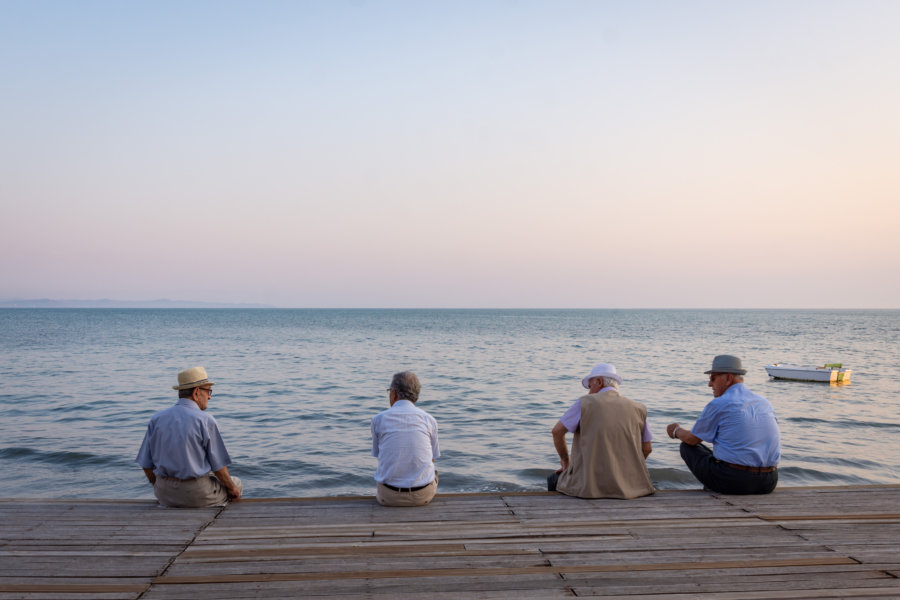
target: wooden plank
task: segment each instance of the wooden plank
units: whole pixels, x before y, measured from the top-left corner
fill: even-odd
[[[713,563],[681,562],[648,564],[634,563],[611,565],[582,565],[566,567],[540,566],[515,568],[453,569],[419,569],[376,571],[340,571],[305,573],[275,573],[217,574],[212,578],[204,576],[175,576],[163,575],[153,580],[153,585],[224,582],[303,581],[327,579],[415,578],[460,575],[514,575],[544,573],[557,574],[591,572],[682,570],[717,568],[745,568],[753,566],[838,565],[856,563],[846,557],[820,557],[778,560],[738,561],[721,561]]]
[[[132,592],[95,592],[69,592],[62,594],[59,592],[52,592],[48,593],[42,592],[0,592],[0,600],[21,600],[25,599],[30,600],[133,600],[138,597]]]
[[[0,584],[0,592],[9,593],[33,593],[66,594],[70,593],[83,594],[139,594],[147,589],[148,585],[141,583],[128,583],[105,584],[70,583],[60,584],[35,583],[23,584]]]
[[[289,547],[259,547],[236,549],[232,547],[220,550],[198,550],[188,549],[178,558],[182,562],[190,562],[221,561],[231,559],[248,559],[259,560],[266,557],[281,558],[303,556],[364,556],[373,557],[384,556],[397,557],[410,556],[414,557],[433,556],[481,555],[488,556],[523,554],[534,554],[538,552],[519,549],[470,549],[462,544],[382,545],[367,544],[351,547],[324,547],[311,546]]]
[[[358,600],[362,598],[369,600],[421,600],[425,598],[432,600],[507,600],[513,593],[516,598],[569,598],[575,595],[563,585],[556,583],[551,587],[543,587],[536,589],[519,589],[511,591],[509,589],[465,591],[457,589],[451,591],[443,590],[412,590],[396,589],[381,591],[364,588],[343,593],[337,592],[333,587],[322,590],[313,590],[295,585],[287,589],[275,588],[271,585],[260,586],[254,583],[252,587],[241,589],[238,584],[229,584],[223,587],[203,586],[201,590],[196,586],[190,586],[158,588],[143,596],[142,600],[196,600],[200,598],[222,598],[227,597],[231,600],[264,598],[272,600],[297,600],[297,598],[328,598],[332,600]]]
[[[348,598],[417,598],[478,598],[480,593],[486,598],[530,597],[567,597],[571,596],[564,581],[552,575],[521,575],[512,579],[504,576],[470,577],[452,577],[424,580],[428,586],[416,585],[415,581],[401,579],[297,581],[274,581],[262,583],[220,583],[153,586],[141,600],[177,599],[194,600],[201,598]]]
[[[696,592],[671,594],[667,593],[651,594],[627,595],[628,600],[696,600],[700,598],[708,598],[712,600],[774,600],[852,598],[859,600],[889,598],[898,598],[898,587],[874,588],[854,588],[830,589],[754,591],[738,592]],[[584,590],[585,595],[590,595],[590,590]],[[601,596],[606,594],[600,593],[594,595]]]
[[[842,522],[866,520],[871,521],[877,521],[893,523],[900,523],[900,513],[872,513],[868,514],[830,514],[808,515],[758,515],[758,518],[768,521],[777,522],[800,521],[833,521]]]

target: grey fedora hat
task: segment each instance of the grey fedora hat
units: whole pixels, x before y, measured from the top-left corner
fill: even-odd
[[[712,366],[710,370],[704,372],[704,374],[721,373],[728,373],[744,375],[747,371],[742,368],[741,359],[735,356],[729,355],[717,355],[713,360]]]

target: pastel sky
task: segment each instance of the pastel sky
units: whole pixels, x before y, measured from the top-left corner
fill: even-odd
[[[160,2],[1,0],[0,10],[0,298],[157,299],[266,303],[286,307],[900,307],[900,3],[892,0],[699,2],[364,1]]]

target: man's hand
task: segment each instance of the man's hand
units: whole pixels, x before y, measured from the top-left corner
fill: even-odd
[[[155,484],[156,476],[154,470],[151,468],[144,468],[143,470],[146,477],[151,484],[151,485]]]
[[[560,463],[561,467],[555,471],[557,472],[555,473],[561,473],[567,469],[568,469],[569,465],[569,458],[564,458],[566,459],[561,458]]]
[[[230,500],[236,501],[241,498],[241,490],[236,486],[235,486],[232,481],[231,486],[227,487],[226,488],[227,493]]]
[[[213,472],[216,477],[225,489],[229,498],[233,500],[239,500],[241,496],[241,491],[231,478],[227,466]]]
[[[676,422],[668,425],[666,431],[670,438],[677,439],[689,445],[696,445],[702,441],[702,440],[694,435],[691,430],[683,428]]]

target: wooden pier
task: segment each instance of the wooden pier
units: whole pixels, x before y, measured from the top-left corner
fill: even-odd
[[[46,500],[0,500],[0,598],[53,599],[355,598],[394,599],[545,598],[579,596],[623,597],[631,600],[837,598],[900,598],[900,486],[856,486],[852,487],[780,488],[769,496],[727,496],[701,491],[666,491],[639,500],[586,500],[545,493],[440,494],[430,506],[415,508],[384,508],[371,497],[340,497],[305,499],[250,499],[219,509],[162,509],[150,501]]]

